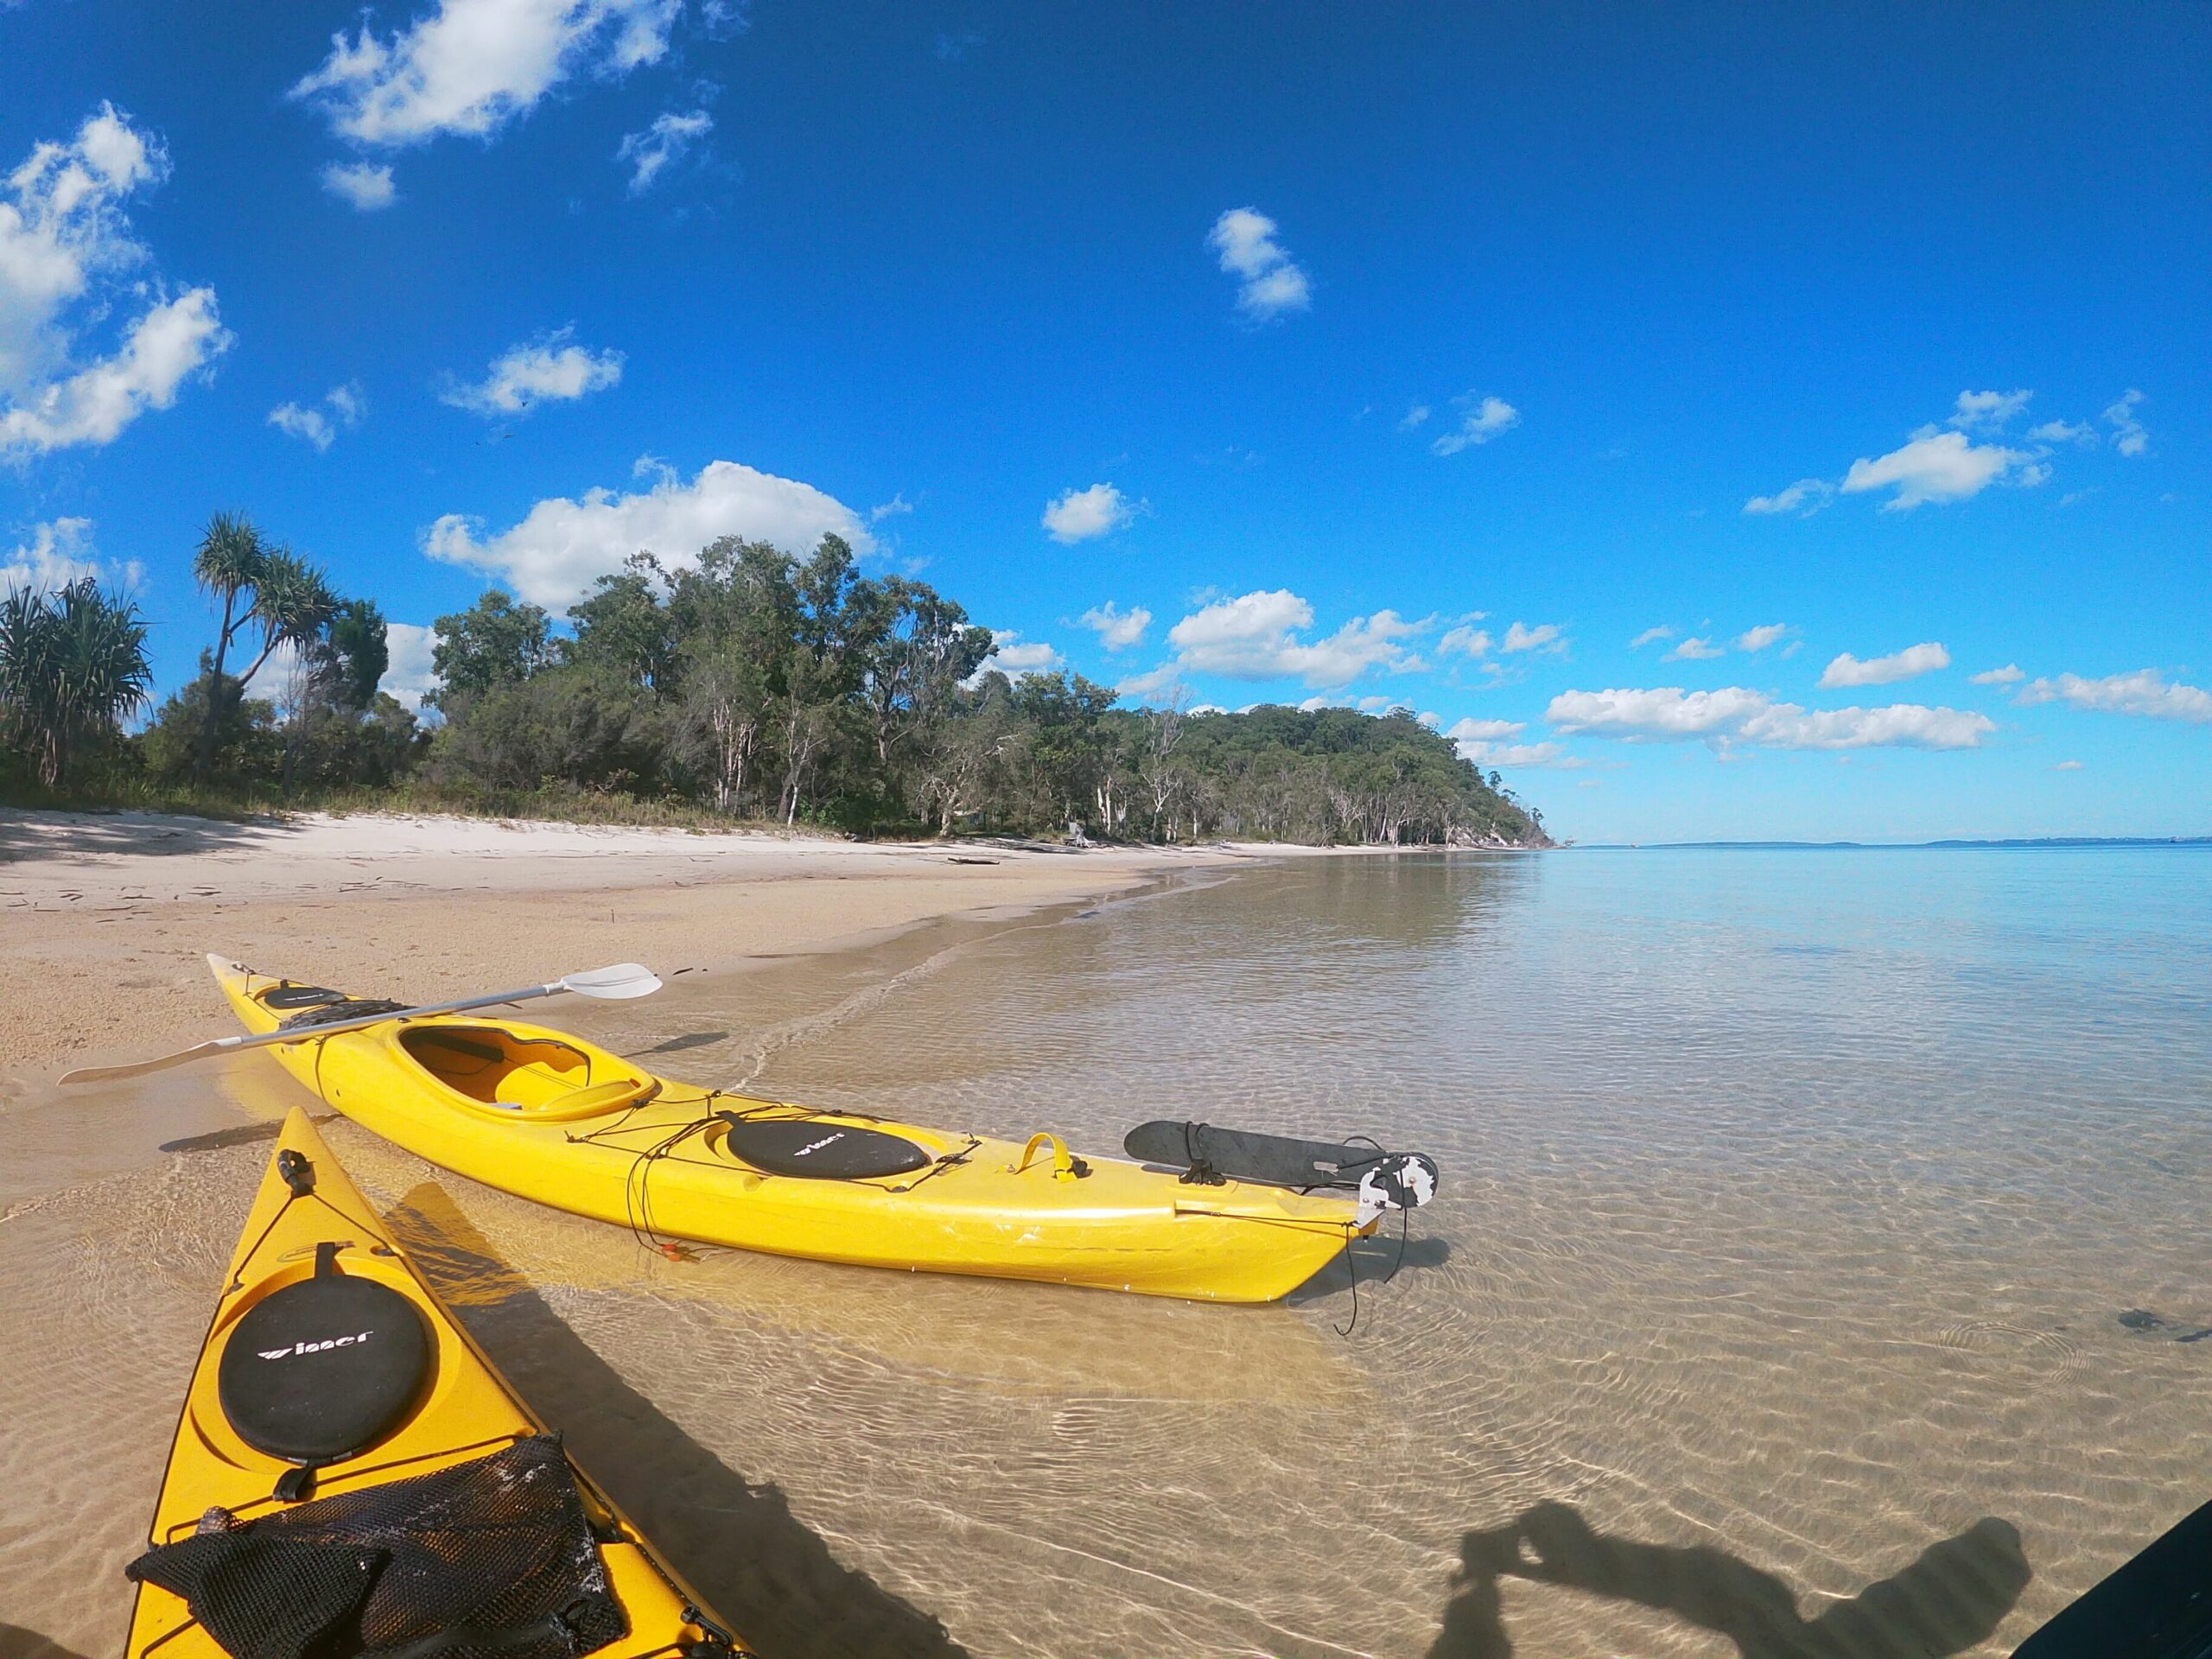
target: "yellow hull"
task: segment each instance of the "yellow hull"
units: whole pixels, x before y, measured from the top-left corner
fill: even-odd
[[[315,1470],[311,1498],[339,1497],[476,1460],[545,1431],[448,1313],[332,1157],[301,1109],[293,1109],[282,1128],[277,1150],[303,1156],[312,1167],[313,1193],[297,1198],[273,1159],[248,1217],[188,1393],[149,1534],[151,1546],[190,1537],[212,1505],[248,1522],[289,1506],[273,1494],[291,1465],[249,1446],[233,1427],[219,1397],[219,1372],[226,1342],[251,1312],[270,1295],[316,1273],[318,1244],[335,1243],[338,1272],[384,1285],[413,1304],[429,1333],[430,1372],[397,1424],[364,1451]],[[633,1528],[578,1471],[577,1482],[615,1600],[626,1616],[629,1635],[597,1651],[597,1659],[640,1659],[703,1642],[709,1633],[688,1614],[696,1603]],[[132,1659],[156,1652],[163,1659],[225,1659],[224,1649],[192,1618],[184,1600],[154,1584],[140,1585],[125,1652]]]
[[[416,1155],[486,1185],[646,1235],[852,1264],[1047,1281],[1187,1299],[1265,1303],[1294,1290],[1363,1233],[1351,1200],[1249,1184],[1185,1185],[1173,1173],[1122,1160],[1073,1159],[1049,1135],[1019,1144],[729,1094],[663,1078],[570,1035],[520,1021],[451,1015],[403,1020],[273,1046],[283,1065],[333,1108]],[[918,1146],[931,1161],[914,1173],[863,1179],[806,1179],[765,1173],[739,1159],[719,1114],[884,1131]],[[219,982],[248,1031],[271,1032],[286,1016],[265,1000],[295,985],[211,957]]]

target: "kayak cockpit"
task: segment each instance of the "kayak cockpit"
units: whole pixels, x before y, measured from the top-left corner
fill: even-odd
[[[548,1035],[518,1033],[492,1025],[403,1025],[394,1039],[406,1057],[438,1082],[474,1104],[537,1122],[569,1122],[609,1114],[650,1100],[659,1090],[658,1079],[620,1065],[611,1055]]]

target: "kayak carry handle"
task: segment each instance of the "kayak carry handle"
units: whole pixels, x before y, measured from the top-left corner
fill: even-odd
[[[1052,1152],[1052,1173],[1055,1180],[1065,1182],[1085,1178],[1091,1173],[1088,1162],[1070,1153],[1056,1135],[1049,1132],[1039,1132],[1030,1137],[1018,1162],[1008,1166],[1008,1173],[1020,1174],[1029,1168],[1041,1149],[1049,1146]]]

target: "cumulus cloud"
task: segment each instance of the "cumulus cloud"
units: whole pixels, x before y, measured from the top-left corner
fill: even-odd
[[[2038,483],[2048,476],[2048,468],[2031,469],[2035,455],[1993,443],[1976,445],[1964,432],[1923,429],[1903,446],[1881,456],[1854,461],[1840,487],[1843,494],[1888,488],[1895,492],[1884,505],[1885,511],[1909,510],[1929,503],[1945,503],[1968,499],[2014,469],[2023,469],[2017,481],[2025,484]]]
[[[1542,624],[1531,628],[1516,620],[1509,626],[1501,648],[1510,653],[1535,651],[1555,652],[1563,651],[1568,643],[1557,625]]]
[[[488,418],[523,414],[543,401],[572,401],[619,383],[626,358],[620,351],[595,352],[571,342],[572,327],[514,346],[493,361],[483,382],[451,385],[441,394],[442,401]]]
[[[2078,771],[2083,769],[2083,763],[2077,760],[2066,760],[2055,764],[2050,769],[2056,772],[2065,772]]]
[[[1222,213],[1209,233],[1208,243],[1217,252],[1222,270],[1239,278],[1237,305],[1246,316],[1256,322],[1274,321],[1290,312],[1310,308],[1311,289],[1308,276],[1276,239],[1277,222],[1248,206]]]
[[[1531,744],[1499,743],[1479,741],[1460,741],[1456,746],[1460,757],[1481,767],[1503,768],[1533,766],[1569,769],[1581,767],[1586,762],[1569,754],[1560,744],[1549,741]]]
[[[2104,418],[2114,429],[2114,447],[2122,456],[2139,457],[2147,452],[2148,434],[2135,416],[2135,409],[2145,400],[2141,391],[2131,388],[2104,410]]]
[[[1770,624],[1752,627],[1738,636],[1734,642],[1738,649],[1747,653],[1756,653],[1779,641],[1788,632],[1788,624]]]
[[[1135,607],[1122,612],[1114,601],[1109,601],[1084,613],[1078,620],[1081,626],[1095,630],[1108,652],[1124,650],[1141,643],[1154,616],[1145,607]]]
[[[1992,431],[2002,429],[2025,409],[2033,396],[2032,391],[2019,390],[2006,394],[1992,391],[1960,392],[1948,423],[1955,429]]]
[[[1648,644],[1674,639],[1675,631],[1672,627],[1665,625],[1658,625],[1646,629],[1633,639],[1630,643],[1630,650],[1639,650]]]
[[[2047,443],[2067,442],[2092,447],[2098,440],[2095,429],[2087,423],[2069,423],[2062,419],[2055,419],[2039,424],[2029,429],[2027,435],[2032,441]]]
[[[395,621],[387,624],[388,666],[377,689],[418,712],[423,707],[425,697],[438,689],[441,683],[432,665],[435,639],[432,627]]]
[[[1445,632],[1437,643],[1436,651],[1440,658],[1462,656],[1473,659],[1482,658],[1491,652],[1493,643],[1491,633],[1472,625],[1472,620],[1479,620],[1480,613],[1476,617],[1454,626]]]
[[[1211,603],[1183,618],[1168,632],[1178,669],[1247,680],[1297,678],[1313,687],[1341,687],[1372,670],[1409,671],[1422,665],[1405,643],[1430,625],[1405,620],[1390,609],[1350,620],[1333,633],[1310,642],[1299,637],[1313,624],[1313,612],[1308,601],[1287,590],[1258,591]]]
[[[1417,428],[1427,422],[1433,411],[1429,405],[1416,403],[1411,406],[1398,423],[1399,429],[1409,431]]]
[[[1875,747],[1906,747],[1940,749],[1973,748],[1997,728],[1991,719],[1971,711],[1907,704],[1811,712],[1794,703],[1775,702],[1761,692],[1740,687],[1693,692],[1672,687],[1565,692],[1551,700],[1545,718],[1559,732],[1611,737],[1628,743],[1701,739],[1724,747],[1732,742],[1787,750],[1841,750]]]
[[[2037,678],[2021,686],[2014,697],[2025,706],[2060,701],[2082,709],[2212,724],[2212,691],[2180,683],[2167,681],[2158,669],[2145,669],[2092,679],[2067,672],[2054,678]]]
[[[1450,456],[1470,447],[1485,443],[1521,423],[1521,416],[1515,407],[1496,396],[1485,396],[1475,402],[1471,393],[1468,398],[1459,400],[1466,410],[1457,429],[1440,436],[1430,445],[1433,453],[1440,456]]]
[[[672,162],[679,160],[714,127],[713,118],[708,111],[701,108],[683,114],[667,112],[658,117],[646,130],[625,136],[617,149],[616,159],[631,166],[632,175],[627,188],[632,196],[648,190],[660,173]]]
[[[102,584],[130,589],[137,588],[143,580],[143,565],[138,561],[112,562],[101,557],[93,543],[93,521],[81,517],[67,517],[33,524],[29,540],[17,543],[10,557],[0,563],[0,594],[27,588],[48,593],[88,575]]]
[[[270,410],[267,422],[289,435],[309,442],[320,452],[328,450],[339,429],[356,427],[365,416],[365,402],[356,382],[332,389],[318,406],[288,401]]]
[[[1754,496],[1746,500],[1742,512],[1751,515],[1771,515],[1795,513],[1808,518],[1829,504],[1835,493],[1835,486],[1821,478],[1805,478],[1798,480],[1771,495]]]
[[[1468,717],[1461,719],[1442,734],[1458,742],[1498,741],[1516,736],[1525,729],[1525,723],[1497,719],[1484,720]]]
[[[652,489],[626,494],[595,487],[575,499],[555,498],[539,501],[518,524],[488,536],[480,522],[456,513],[442,516],[424,535],[424,548],[430,556],[498,576],[524,599],[550,607],[566,607],[586,594],[598,576],[616,571],[632,553],[651,550],[671,569],[690,567],[701,549],[724,535],[766,541],[798,556],[810,552],[826,533],[840,535],[861,555],[874,550],[874,537],[854,511],[811,486],[722,460],[708,464],[689,484],[664,468]]]
[[[106,445],[146,410],[170,408],[181,386],[229,346],[212,287],[194,287],[170,299],[122,209],[126,198],[167,178],[169,161],[157,142],[106,103],[67,142],[41,141],[0,185],[0,453],[41,453],[73,445]],[[110,318],[135,310],[111,353],[99,356],[91,338]]]
[[[2016,683],[2025,677],[2023,671],[2015,664],[2009,664],[1969,676],[1970,683],[1978,685],[2000,685]]]
[[[1951,658],[1943,645],[1937,642],[1925,642],[1877,658],[1861,660],[1847,652],[1840,653],[1827,664],[1818,683],[1822,688],[1853,687],[1891,683],[1950,666]]]
[[[387,37],[377,35],[365,22],[350,41],[343,31],[333,36],[331,53],[321,67],[294,85],[289,94],[321,110],[337,136],[360,144],[394,148],[420,143],[446,133],[489,139],[562,83],[582,73],[611,79],[663,57],[682,0],[439,0],[434,9]]]
[[[319,175],[324,190],[363,213],[378,211],[390,207],[397,200],[391,167],[365,162],[334,163],[327,164]]]
[[[1709,638],[1691,637],[1685,639],[1662,656],[1662,661],[1707,660],[1725,655],[1725,647],[1713,644]]]
[[[1130,500],[1110,482],[1102,482],[1079,491],[1071,488],[1046,505],[1040,523],[1054,539],[1066,544],[1102,537],[1130,523],[1145,504]]]
[[[1020,642],[1019,631],[992,629],[994,649],[967,681],[972,686],[985,675],[995,671],[1016,680],[1028,674],[1049,672],[1064,665],[1065,659],[1056,649],[1046,642]]]

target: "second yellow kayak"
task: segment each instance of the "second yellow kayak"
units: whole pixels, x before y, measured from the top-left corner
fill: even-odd
[[[143,1555],[129,1569],[140,1586],[124,1651],[132,1659],[220,1659],[241,1653],[367,1651],[429,1656],[496,1652],[518,1659],[594,1652],[602,1659],[744,1659],[634,1528],[577,1470],[439,1301],[296,1107],[251,1207],[187,1394]]]
[[[1173,1173],[1119,1160],[1077,1158],[1050,1134],[1017,1143],[747,1096],[666,1079],[574,1036],[524,1021],[451,1015],[394,1020],[325,1036],[302,1023],[299,1040],[273,1046],[278,1060],[333,1108],[423,1159],[516,1195],[632,1229],[646,1238],[684,1240],[839,1262],[1046,1281],[1188,1299],[1264,1303],[1293,1291],[1373,1226],[1351,1198],[1243,1182],[1187,1185]],[[253,1032],[372,1009],[331,991],[268,975],[210,956],[211,967],[242,1024]]]

